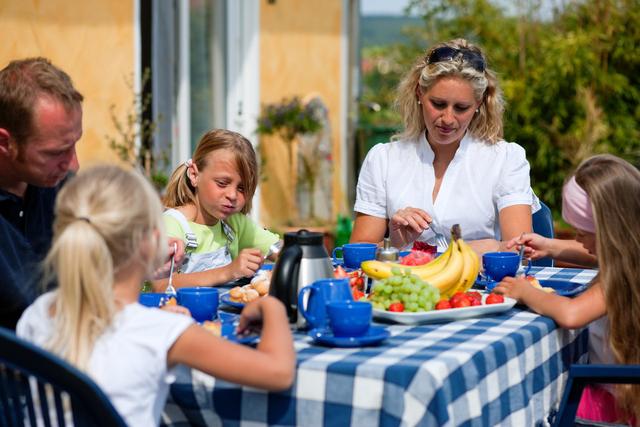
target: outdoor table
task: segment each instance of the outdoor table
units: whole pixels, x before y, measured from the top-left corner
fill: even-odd
[[[317,346],[302,332],[294,332],[297,366],[296,381],[287,392],[272,393],[232,384],[184,367],[179,369],[163,414],[163,425],[177,426],[200,425],[256,425],[307,426],[492,425],[500,424],[523,426],[545,423],[549,413],[557,408],[570,364],[587,361],[588,329],[568,330],[559,328],[551,318],[538,315],[521,306],[500,314],[445,323],[410,326],[404,325],[387,325],[392,336],[378,346],[346,349]],[[530,272],[540,279],[554,278],[586,283],[595,276],[596,270],[534,268]],[[248,366],[247,370],[259,370],[260,366]]]

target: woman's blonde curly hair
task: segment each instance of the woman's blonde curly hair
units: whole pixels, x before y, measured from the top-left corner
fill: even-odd
[[[417,139],[426,128],[421,107],[417,102],[416,91],[419,85],[423,91],[427,91],[438,81],[444,77],[459,77],[469,82],[473,89],[476,101],[482,101],[468,128],[468,132],[476,138],[492,144],[500,140],[503,135],[503,125],[502,118],[504,110],[504,101],[495,73],[486,67],[484,71],[479,71],[460,55],[445,61],[427,63],[427,59],[436,48],[447,47],[468,50],[480,54],[486,65],[486,59],[480,48],[463,39],[456,39],[433,46],[424,56],[419,58],[412,68],[405,76],[399,85],[396,101],[396,107],[403,119],[404,130],[392,139]]]

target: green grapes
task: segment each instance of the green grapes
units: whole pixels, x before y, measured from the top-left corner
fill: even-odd
[[[388,310],[392,303],[402,303],[405,312],[422,312],[432,310],[441,297],[438,289],[425,282],[417,276],[410,273],[409,269],[403,271],[399,268],[392,268],[392,276],[375,282],[369,300],[375,308]]]

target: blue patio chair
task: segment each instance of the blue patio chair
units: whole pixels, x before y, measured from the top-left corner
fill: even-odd
[[[540,200],[541,209],[532,215],[532,227],[534,232],[545,237],[550,238],[554,238],[554,227],[552,214],[550,208]],[[547,257],[532,261],[532,266],[549,267],[553,267],[553,259]]]
[[[68,426],[72,418],[74,426],[106,426],[126,427],[125,422],[117,412],[106,395],[89,377],[60,358],[21,339],[8,329],[0,328],[0,426],[33,426],[40,425],[51,426],[53,421],[57,421],[58,426]]]
[[[553,424],[554,427],[574,426],[576,414],[583,391],[587,384],[640,384],[640,365],[604,365],[576,364],[570,366],[568,379],[566,384],[561,402]]]

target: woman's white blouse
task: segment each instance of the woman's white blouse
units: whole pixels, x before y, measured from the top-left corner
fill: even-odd
[[[467,135],[462,139],[459,147],[444,176],[436,200],[432,200],[435,177],[433,165],[434,154],[423,133],[419,140],[402,140],[374,146],[366,156],[359,175],[354,211],[381,218],[390,218],[400,209],[408,207],[421,208],[433,217],[433,224],[417,239],[443,248],[447,245],[451,226],[457,223],[461,225],[463,238],[469,240],[489,238],[500,239],[499,212],[504,208],[515,205],[532,205],[532,213],[540,209],[539,201],[531,189],[529,174],[530,168],[523,148],[517,144],[503,141],[491,145]]]

